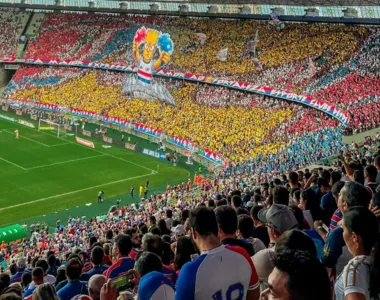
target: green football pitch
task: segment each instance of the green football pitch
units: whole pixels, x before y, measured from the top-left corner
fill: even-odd
[[[131,186],[135,187],[135,199],[138,198],[138,190],[140,185],[145,185],[146,179],[149,178],[151,188],[165,185],[171,182],[185,181],[190,175],[188,171],[152,157],[141,154],[115,146],[108,149],[104,149],[101,142],[92,140],[95,145],[95,150],[76,143],[75,137],[65,137],[59,138],[49,133],[43,132],[4,120],[0,120],[0,226],[22,222],[27,219],[71,208],[80,205],[97,201],[97,195],[100,190],[104,190],[106,198],[110,198],[129,193]],[[21,137],[16,140],[14,132],[17,128]]]

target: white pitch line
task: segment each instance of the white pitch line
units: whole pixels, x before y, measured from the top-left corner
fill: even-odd
[[[50,147],[50,146],[41,142],[39,142],[24,136],[18,136],[21,138],[26,139],[39,144],[46,147]],[[3,131],[13,135],[15,133],[5,130]]]
[[[69,143],[65,142],[67,143],[63,143],[52,145],[48,146],[50,147],[54,147],[66,145],[67,145],[71,144]]]
[[[76,193],[85,191],[101,187],[114,184],[131,180],[139,178],[148,176],[152,176],[152,174],[145,174],[143,175],[137,176],[124,179],[115,181],[86,188],[61,194],[48,197],[32,201],[21,203],[16,205],[10,206],[4,208],[0,208],[0,212],[1,211],[18,207],[21,207],[28,204],[36,203],[45,201],[51,199],[57,198],[63,196],[74,194]]]
[[[30,170],[37,169],[47,167],[63,164],[74,162],[90,159],[100,157],[106,156],[104,154],[102,155],[98,155],[92,156],[81,158],[69,160],[55,163],[44,165],[29,168],[26,170]]]
[[[0,156],[0,160],[2,160],[19,168],[20,168],[25,171],[28,170],[26,168],[22,167],[21,166],[16,164],[1,157]]]

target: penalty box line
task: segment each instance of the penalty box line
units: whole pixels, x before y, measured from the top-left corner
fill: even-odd
[[[131,177],[111,182],[94,186],[78,190],[65,193],[48,197],[39,199],[32,201],[22,203],[15,205],[2,208],[0,208],[0,212],[5,210],[24,206],[25,205],[37,203],[52,199],[57,198],[64,196],[70,195],[81,192],[89,190],[106,186],[131,180],[148,176],[152,176],[152,174],[143,174],[145,175],[134,176],[136,177]]]
[[[63,145],[70,144],[66,142],[67,143],[63,143],[52,145],[48,145],[44,143],[34,140],[23,135],[19,135],[19,138],[26,139],[35,143],[42,145],[42,146],[50,148],[51,147],[61,146]],[[6,133],[14,135],[14,132],[8,131],[9,130],[4,130],[5,133],[6,131]]]

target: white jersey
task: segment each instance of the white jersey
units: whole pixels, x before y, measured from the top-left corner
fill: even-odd
[[[336,300],[344,300],[348,294],[355,293],[359,293],[365,295],[366,299],[370,299],[369,294],[369,270],[371,265],[369,256],[361,255],[362,256],[357,256],[350,260],[346,266],[343,271],[337,278],[335,283],[335,287],[334,291]]]
[[[236,246],[226,246],[222,245],[212,250],[202,253],[195,261],[189,262],[182,267],[177,283],[176,299],[180,300],[195,299],[201,300],[206,299],[224,300],[231,299],[246,299],[248,290],[253,290],[259,287],[259,280],[254,266],[249,256],[243,248]]]

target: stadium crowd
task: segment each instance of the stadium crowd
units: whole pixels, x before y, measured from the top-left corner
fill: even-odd
[[[318,111],[296,104],[216,86],[188,83],[177,80],[156,79],[170,90],[176,101],[176,106],[163,106],[156,102],[150,102],[134,99],[126,101],[120,92],[123,82],[128,75],[121,75],[110,71],[96,70],[78,70],[77,68],[35,67],[20,68],[20,75],[16,75],[9,84],[4,93],[11,99],[39,101],[46,103],[52,103],[65,107],[71,107],[119,117],[134,123],[142,123],[148,126],[164,130],[167,136],[173,135],[190,140],[198,146],[210,149],[228,161],[237,162],[245,161],[250,158],[259,159],[257,165],[262,164],[262,159],[273,162],[266,165],[269,171],[275,170],[270,165],[281,167],[284,165],[297,167],[307,165],[305,161],[290,161],[288,156],[295,152],[320,153],[314,156],[298,156],[309,160],[327,158],[331,153],[331,149],[339,150],[341,146],[340,129],[338,122]],[[289,150],[293,143],[297,143],[297,149]],[[272,163],[280,160],[285,163],[276,165]],[[283,154],[277,157],[281,150]]]
[[[351,148],[330,168],[318,168],[283,174],[269,182],[260,180],[240,167],[224,170],[214,178],[205,178],[196,184],[190,181],[176,186],[168,186],[165,193],[151,196],[136,204],[124,205],[118,201],[115,209],[104,215],[88,220],[84,217],[69,217],[66,224],[57,219],[54,234],[49,234],[40,224],[30,226],[31,238],[11,245],[1,244],[1,256],[9,263],[6,271],[0,274],[0,299],[103,299],[132,299],[136,295],[141,299],[258,299],[261,292],[261,299],[308,299],[312,300],[345,299],[380,299],[380,280],[378,270],[380,266],[379,237],[380,197],[380,152],[379,137],[367,139],[364,153]]]

